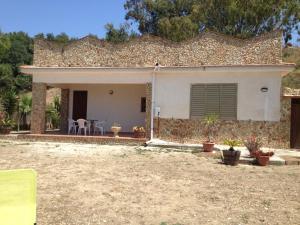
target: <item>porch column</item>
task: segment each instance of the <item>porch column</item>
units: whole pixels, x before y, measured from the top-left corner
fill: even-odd
[[[61,100],[60,117],[60,129],[61,133],[67,133],[68,129],[68,125],[69,109],[69,89],[61,89]]]
[[[152,84],[150,83],[146,83],[146,119],[145,123],[146,133],[146,138],[150,139],[151,137],[151,115],[152,93]]]
[[[44,83],[32,83],[32,104],[31,123],[31,133],[34,134],[41,134],[45,132],[45,124],[46,96],[46,84]]]

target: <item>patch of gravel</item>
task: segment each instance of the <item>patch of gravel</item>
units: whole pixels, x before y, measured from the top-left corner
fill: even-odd
[[[76,144],[58,143],[32,143],[12,141],[0,141],[0,167],[4,169],[33,168],[38,172],[38,224],[56,225],[115,224],[160,224],[164,221],[168,224],[294,224],[300,224],[300,179],[299,166],[273,166],[263,167],[244,165],[233,167],[221,165],[217,153],[210,156],[202,153],[176,152],[158,148],[154,148],[149,151],[143,147]]]

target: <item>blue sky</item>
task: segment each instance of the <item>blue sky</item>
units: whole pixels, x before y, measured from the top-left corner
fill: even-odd
[[[52,33],[57,34],[64,32],[73,37],[82,37],[90,34],[95,34],[101,37],[105,37],[105,32],[104,25],[110,22],[117,26],[125,22],[124,16],[125,16],[124,4],[125,0],[0,0],[1,9],[0,10],[0,28],[2,32],[24,31],[33,36],[38,33]],[[296,43],[297,36],[295,34],[292,43]]]
[[[81,37],[91,33],[103,37],[105,33],[104,25],[109,22],[111,22],[117,26],[125,21],[124,0],[0,0],[1,9],[0,12],[0,28],[3,32],[24,31],[32,36],[38,33],[51,33],[58,34],[65,31],[68,35],[76,37]]]

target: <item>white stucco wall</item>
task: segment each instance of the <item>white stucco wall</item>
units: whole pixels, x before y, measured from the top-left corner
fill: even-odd
[[[108,72],[91,72],[82,70],[84,71],[77,72],[79,71],[71,72],[66,71],[58,72],[46,72],[39,74],[33,74],[33,82],[49,83],[54,84],[94,84],[98,83],[121,84],[119,83],[128,84],[143,84],[151,81],[151,71],[134,71],[128,72],[124,71]]]
[[[146,97],[146,85],[130,84],[102,84],[92,85],[88,84],[80,85],[76,85],[72,84],[74,85],[69,85],[70,91],[69,118],[72,118],[73,98],[73,90],[84,90],[88,91],[87,114],[87,119],[96,119],[102,121],[104,120],[107,121],[106,126],[106,130],[110,131],[109,130],[112,124],[115,122],[119,123],[122,127],[122,131],[127,132],[132,132],[132,127],[137,125],[141,126],[145,126],[145,112],[140,112],[141,97]],[[109,94],[110,89],[114,91],[113,95]]]
[[[160,107],[160,116],[163,118],[173,118],[188,119],[190,115],[190,89],[192,84],[203,83],[238,83],[238,97],[237,120],[255,120],[260,121],[265,120],[272,121],[276,121],[280,120],[280,98],[281,76],[279,72],[198,72],[196,73],[192,72],[183,74],[166,72],[164,73],[159,73],[156,77],[156,96],[155,100],[156,106]],[[263,93],[259,90],[263,87],[268,87],[269,91],[267,93]]]
[[[161,108],[160,116],[163,118],[169,118],[188,119],[190,115],[190,89],[192,84],[203,83],[238,83],[237,120],[272,121],[280,121],[280,94],[282,74],[290,70],[293,67],[267,66],[259,66],[237,67],[231,67],[176,68],[175,68],[162,68],[156,73],[155,90],[155,105]],[[139,95],[145,92],[144,84],[152,81],[153,69],[134,69],[126,68],[114,70],[108,69],[101,70],[93,69],[66,69],[60,70],[47,70],[33,73],[33,81],[47,83],[48,85],[66,88],[75,88],[89,89],[88,116],[94,117],[99,115],[104,118],[108,117],[107,114],[111,111],[118,111],[127,107],[126,103],[128,99],[134,98],[132,84],[141,84],[142,90],[138,91]],[[113,84],[126,84],[129,86],[124,86],[124,93],[114,95],[115,99],[111,102],[106,99],[99,99],[101,104],[111,105],[102,113],[93,105],[98,104],[97,96],[107,93]],[[132,118],[136,118],[134,125],[144,122],[144,115],[133,114],[129,110],[127,117],[132,114]],[[262,87],[268,87],[269,91],[265,93],[260,92]],[[114,122],[117,118],[114,113],[109,122]],[[94,87],[92,84],[103,84],[100,89]],[[133,103],[132,107],[139,107],[139,102]],[[123,125],[128,129],[133,123]],[[126,120],[124,115],[121,120]],[[140,101],[140,97],[134,101]],[[117,97],[121,99],[119,103]],[[121,116],[122,113],[116,115]]]

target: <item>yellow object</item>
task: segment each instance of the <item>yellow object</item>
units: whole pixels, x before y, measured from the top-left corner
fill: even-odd
[[[35,171],[30,169],[22,170],[4,170],[0,171],[0,225],[33,225],[36,221],[36,180],[37,176]]]

